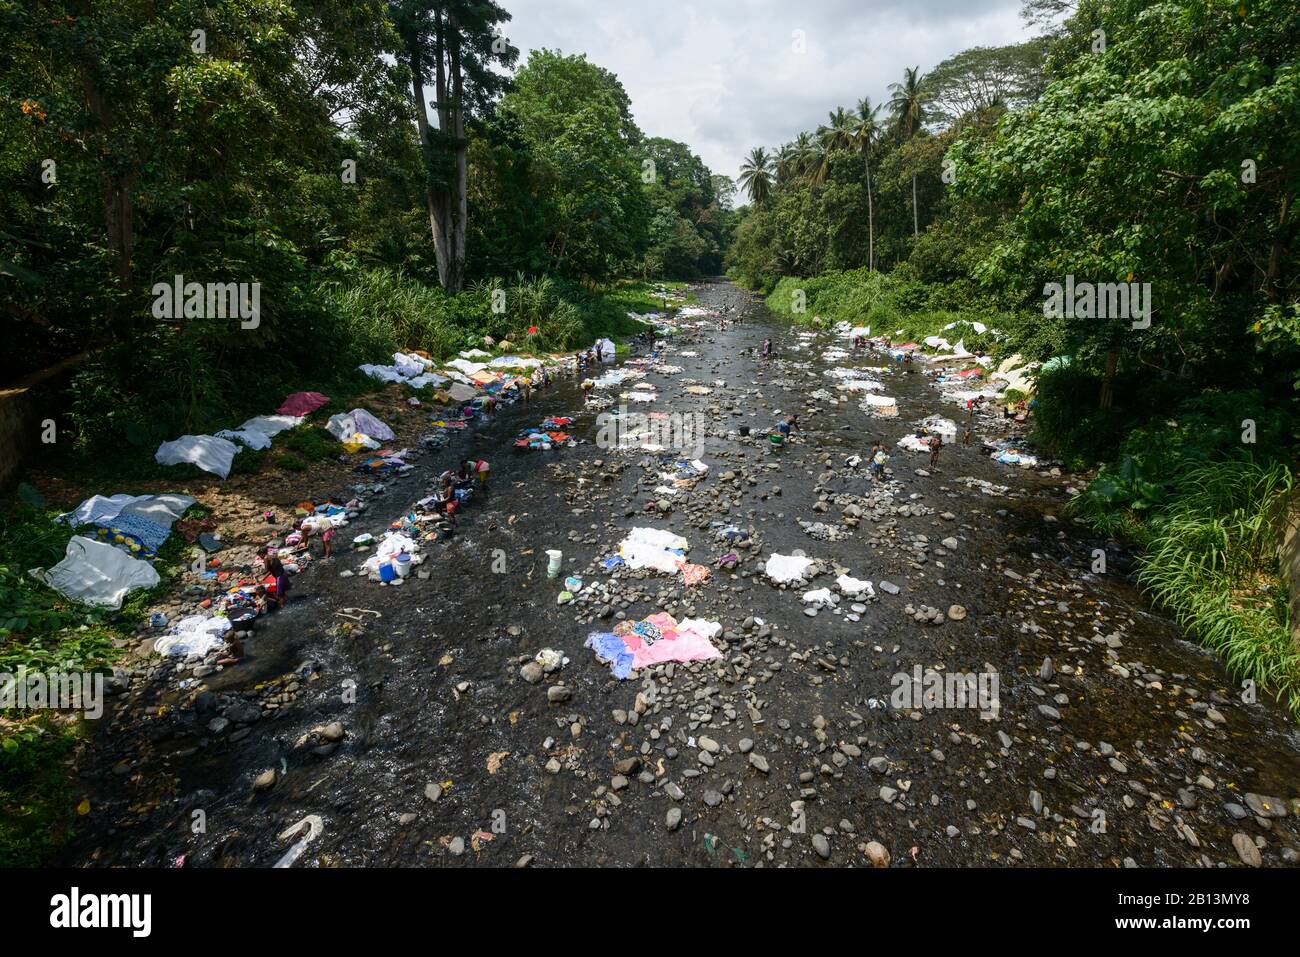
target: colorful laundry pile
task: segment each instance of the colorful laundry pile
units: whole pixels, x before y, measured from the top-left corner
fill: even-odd
[[[570,417],[550,417],[543,421],[539,427],[527,429],[521,432],[514,442],[515,447],[528,450],[548,450],[557,446],[577,444],[567,430],[574,420]]]
[[[380,449],[357,466],[354,471],[360,474],[378,477],[382,477],[392,474],[401,474],[411,470],[414,467],[405,461],[404,456],[409,454],[409,450],[405,449],[396,451],[384,449]]]
[[[686,619],[679,623],[669,614],[660,612],[642,620],[619,622],[612,632],[591,632],[584,645],[594,650],[600,662],[610,664],[613,675],[620,680],[628,678],[632,671],[667,662],[685,662],[716,659],[724,657],[710,640],[722,631],[722,624],[701,619]]]

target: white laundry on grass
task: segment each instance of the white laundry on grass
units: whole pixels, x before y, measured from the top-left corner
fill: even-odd
[[[135,588],[151,588],[160,582],[159,574],[150,563],[132,557],[110,544],[74,534],[67,544],[64,559],[50,569],[32,569],[29,574],[67,597],[89,605],[119,609],[125,596]]]
[[[483,363],[478,363],[469,361],[461,358],[458,358],[445,363],[447,367],[458,371],[464,375],[471,376],[477,373],[485,371],[488,367]]]
[[[234,458],[242,448],[228,439],[209,435],[183,435],[177,439],[161,443],[154,458],[160,465],[192,464],[223,479],[228,477]]]
[[[181,494],[143,495],[132,495],[122,493],[109,496],[95,495],[85,500],[73,510],[58,516],[58,520],[66,522],[73,527],[88,525],[107,525],[124,513],[138,515],[150,521],[168,528],[188,510],[197,501],[194,497]]]
[[[272,439],[281,432],[301,425],[306,417],[276,414],[250,418],[235,429],[222,430],[215,433],[216,437],[239,442],[253,450],[262,450],[272,446]]]

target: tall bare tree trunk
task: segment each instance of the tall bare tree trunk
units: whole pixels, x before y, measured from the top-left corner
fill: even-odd
[[[456,293],[462,289],[467,207],[467,159],[464,135],[463,100],[463,78],[461,73],[460,38],[454,18],[439,12],[435,20],[436,93],[440,137],[450,143],[455,156],[452,184],[436,191],[436,202],[433,207],[435,246],[440,282],[445,291]]]
[[[454,187],[455,212],[451,226],[452,269],[454,277],[454,292],[462,288],[466,247],[467,213],[467,144],[465,132],[463,101],[463,79],[461,67],[460,37],[453,20],[453,33],[451,43],[451,66],[453,86],[453,134],[455,138],[456,164],[456,177]]]
[[[916,182],[916,175],[912,176],[912,192],[914,220],[914,238],[919,237],[919,221],[917,205]]]
[[[406,39],[412,77],[412,90],[420,145],[425,168],[425,196],[432,238],[435,246],[435,256],[439,273],[439,282],[445,286],[444,263],[446,259],[444,248],[444,237],[440,226],[439,205],[440,200],[431,180],[434,161],[432,139],[427,114],[427,103],[424,92],[425,78],[423,59],[420,50],[418,36]]]
[[[874,220],[870,170],[869,155],[865,157],[866,175],[866,182],[868,198],[869,244],[869,271],[874,271]]]

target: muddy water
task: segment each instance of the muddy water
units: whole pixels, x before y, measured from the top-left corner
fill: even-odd
[[[884,378],[901,411],[898,420],[869,419],[854,402],[818,403],[809,393],[834,386],[821,353],[835,342],[827,332],[802,351],[795,333],[730,283],[697,288],[705,304],[742,304],[747,322],[673,345],[663,359],[685,368],[681,376],[650,375],[660,399],[648,409],[709,415],[708,477],[662,517],[643,512],[656,481],[648,459],[598,449],[594,414],[581,415],[579,448],[519,454],[508,447],[518,429],[582,405],[571,383],[466,435],[391,485],[349,533],[377,532],[423,494],[430,477],[469,453],[493,461],[493,489],[464,513],[461,533],[423,566],[432,576],[391,589],[336,573],[357,563],[346,553],[299,576],[289,608],[265,620],[246,663],[205,681],[221,704],[311,662],[293,703],[255,722],[239,740],[207,731],[210,718],[163,680],[98,733],[77,767],[92,808],[68,852],[68,864],[120,865],[271,866],[289,847],[275,835],[309,813],[325,825],[295,866],[512,864],[528,854],[537,865],[804,865],[822,862],[810,838],[825,835],[831,865],[863,864],[862,842],[881,841],[899,866],[1035,864],[1080,866],[1238,864],[1230,838],[1239,831],[1262,838],[1264,863],[1278,866],[1297,841],[1297,819],[1236,821],[1226,808],[1247,793],[1300,797],[1300,742],[1283,712],[1269,701],[1246,705],[1219,665],[1148,606],[1125,579],[1123,554],[1088,537],[1063,515],[1068,479],[999,466],[973,446],[945,446],[936,470],[893,444],[926,413],[959,417],[920,372]],[[628,617],[667,609],[723,622],[725,659],[619,682],[582,647],[596,608],[556,605],[558,583],[545,579],[545,548],[563,549],[566,573],[607,578],[593,562],[612,553],[633,524],[668,528],[692,541],[691,559],[710,565],[724,550],[709,532],[711,519],[754,528],[758,543],[733,575],[717,571],[691,594],[669,576],[622,574]],[[756,574],[768,554],[798,549],[861,578],[898,584],[899,595],[881,594],[855,622],[827,610],[808,618],[796,590],[779,591]],[[898,710],[888,707],[892,676],[916,667],[998,672],[1001,712],[993,722],[970,710]],[[796,521],[840,522],[839,495],[861,495],[868,481],[840,464],[877,437],[893,450],[895,505],[916,504],[920,513],[865,520],[842,541],[816,541]],[[744,424],[765,435],[778,410],[802,411],[802,432],[782,451],[736,433]],[[544,647],[564,651],[570,663],[537,686],[519,680],[519,664]],[[337,720],[347,735],[332,754],[294,747],[306,732]],[[906,605],[967,608],[966,619],[924,626],[903,613]],[[635,727],[615,720],[652,678],[659,696]],[[344,607],[372,608],[383,616],[345,636],[333,632]],[[612,795],[613,762],[640,755],[642,775]],[[695,738],[706,733],[722,746],[711,767],[701,764]],[[682,392],[682,378],[727,383],[702,398]],[[779,358],[765,365],[753,353],[764,336],[773,337]],[[561,680],[573,691],[568,702],[548,704],[547,687]],[[739,750],[746,737],[770,767],[764,775]],[[1108,548],[1110,574],[1090,573],[1095,547]],[[254,777],[275,768],[274,787],[254,792]],[[768,634],[741,630],[751,616],[767,622]],[[922,562],[910,543],[923,534],[930,544]],[[988,495],[966,478],[1008,487]],[[676,806],[683,818],[671,831],[664,818]],[[1058,670],[1040,678],[1044,657]]]

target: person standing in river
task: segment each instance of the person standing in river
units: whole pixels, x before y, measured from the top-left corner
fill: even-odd
[[[942,447],[942,437],[936,432],[930,436],[928,442],[930,453],[930,467],[933,468],[936,466],[940,448]]]
[[[272,553],[266,560],[266,569],[268,574],[274,577],[274,596],[268,596],[268,602],[274,602],[277,609],[283,609],[286,601],[289,588],[289,580],[287,572],[278,556]]]

